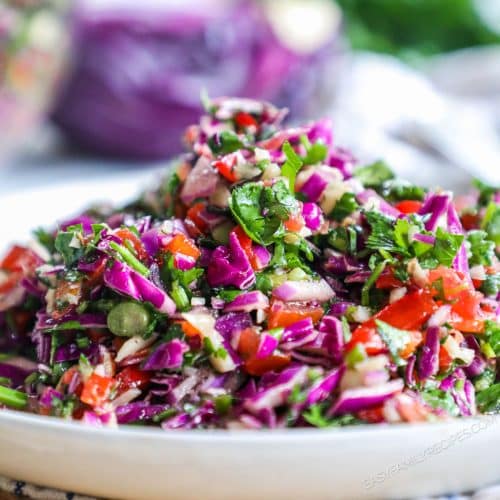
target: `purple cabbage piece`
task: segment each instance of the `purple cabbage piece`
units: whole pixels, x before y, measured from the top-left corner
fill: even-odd
[[[281,337],[280,346],[283,350],[290,350],[298,348],[314,341],[318,335],[318,332],[314,330],[313,322],[311,318],[305,318],[285,327],[285,328]]]
[[[325,280],[322,279],[318,281],[286,281],[273,290],[273,296],[284,301],[311,301],[326,302],[334,297],[335,293]]]
[[[327,412],[328,416],[337,415],[356,412],[364,409],[368,409],[379,405],[399,392],[404,388],[404,382],[400,378],[392,381],[372,387],[364,387],[344,390],[338,399]]]
[[[332,253],[324,264],[324,269],[335,274],[342,274],[364,270],[364,265],[360,263],[353,257],[338,253]]]
[[[257,290],[257,291],[248,292],[240,294],[232,301],[224,307],[224,312],[250,312],[256,310],[260,310],[269,308],[269,301],[266,295],[261,292]]]
[[[320,402],[328,398],[337,387],[345,371],[345,366],[343,365],[332,370],[323,376],[319,381],[315,382],[309,391],[306,398],[305,406],[310,406]]]
[[[179,339],[174,339],[170,341],[162,344],[158,347],[156,349],[145,362],[142,368],[147,371],[152,370],[158,370],[169,369],[174,370],[180,368],[183,362],[183,356],[185,352],[189,351],[189,347],[186,343]]]
[[[332,315],[338,317],[344,316],[348,309],[348,308],[354,305],[354,303],[346,301],[340,301],[332,304],[329,311],[329,315]]]
[[[323,342],[323,346],[329,355],[335,363],[339,363],[342,359],[342,355],[344,346],[344,339],[343,328],[341,320],[331,315],[325,315],[321,320],[319,327],[319,331],[325,334]]]
[[[322,212],[320,208],[316,203],[310,202],[304,202],[302,208],[302,215],[304,219],[306,227],[313,231],[317,231],[320,227],[323,221]]]
[[[166,293],[143,276],[135,271],[125,264],[115,260],[112,267],[107,269],[104,274],[104,282],[110,288],[122,294],[130,297],[136,300],[149,302],[159,311],[166,314],[171,315],[175,313],[176,305]]]
[[[253,244],[253,249],[254,257],[258,264],[258,269],[262,269],[267,267],[272,257],[271,253],[268,251],[266,247],[258,244]]]
[[[300,188],[300,192],[306,196],[309,202],[314,202],[318,201],[321,197],[324,191],[328,185],[328,180],[322,176],[320,172],[314,172]]]
[[[467,335],[465,339],[468,348],[475,350],[475,355],[473,361],[469,366],[464,368],[464,371],[467,376],[471,378],[481,375],[487,367],[487,364],[482,355],[481,352],[479,343],[476,338],[472,335]]]
[[[468,263],[467,250],[465,241],[463,241],[453,261],[452,267],[458,271],[463,272],[468,280],[470,281],[469,267]],[[457,213],[452,203],[450,201],[447,211],[447,219],[449,231],[453,234],[457,234],[464,235],[464,230]]]
[[[60,230],[65,231],[68,227],[77,225],[82,224],[83,233],[87,235],[92,233],[92,225],[96,222],[94,218],[84,214],[73,218],[60,223],[59,226]]]
[[[94,272],[102,266],[106,262],[108,258],[106,254],[100,253],[96,259],[88,262],[84,261],[79,261],[77,267],[79,271],[91,273]]]
[[[307,134],[307,137],[312,144],[320,142],[328,146],[329,148],[333,146],[333,125],[331,119],[325,118],[315,122],[310,125],[310,128]]]
[[[117,407],[115,411],[118,424],[128,424],[136,422],[147,421],[158,415],[169,408],[165,405],[154,405],[141,401],[131,403]]]
[[[435,243],[436,238],[434,236],[425,234],[418,233],[413,236],[414,241],[415,240],[429,245],[434,245]]]
[[[426,332],[425,339],[418,365],[418,370],[419,378],[422,379],[428,378],[434,375],[438,372],[439,368],[440,333],[440,327],[429,327]]]
[[[160,239],[159,230],[156,228],[152,228],[142,234],[141,235],[141,241],[143,244],[146,251],[150,257],[154,257],[157,253],[160,247]]]
[[[36,366],[30,369],[26,369],[22,367],[14,365],[9,363],[10,359],[5,362],[0,362],[0,377],[10,379],[11,383],[10,386],[16,388],[22,385],[26,377],[31,373],[36,370]]]
[[[190,256],[185,255],[181,253],[178,253],[174,255],[174,266],[178,269],[182,271],[187,271],[195,267],[196,265],[196,259]]]
[[[39,312],[37,315],[37,321],[35,325],[35,330],[47,331],[63,325],[70,322],[77,322],[81,328],[106,328],[107,324],[105,315],[100,313],[84,313],[80,315],[73,313],[65,316],[57,320],[53,319],[49,314]],[[70,329],[80,329],[78,327]]]
[[[226,338],[231,337],[234,333],[239,332],[253,325],[252,319],[248,313],[240,312],[231,312],[221,316],[216,320],[215,325],[215,329],[222,335]]]
[[[435,231],[441,218],[446,216],[449,204],[450,204],[450,198],[448,194],[435,194],[433,193],[428,195],[418,213],[420,215],[430,215],[430,216],[425,223],[425,229],[428,231]]]
[[[338,148],[330,149],[329,156],[327,160],[328,165],[337,168],[342,174],[344,179],[348,179],[352,178],[354,165],[356,164],[356,159],[351,152],[346,150],[342,148],[336,147]]]
[[[398,218],[402,213],[386,201],[372,189],[367,189],[357,194],[356,197],[359,203],[364,206],[369,204],[373,204],[382,213],[391,217]]]
[[[415,386],[415,374],[416,356],[412,355],[408,360],[407,364],[405,368],[405,380],[407,385],[411,387]]]
[[[233,231],[229,236],[229,246],[219,246],[212,253],[207,272],[207,279],[210,285],[215,287],[220,286],[234,286],[241,289],[246,289],[252,286],[255,282],[255,275],[248,259],[235,233]]]
[[[58,391],[51,387],[46,387],[43,392],[39,399],[39,401],[40,405],[46,408],[51,408],[53,403],[53,400],[56,399],[62,400],[63,399],[63,395]]]
[[[277,347],[279,343],[278,339],[266,332],[263,332],[260,338],[260,341],[255,357],[259,359],[265,358],[271,355]]]
[[[245,400],[244,407],[252,413],[258,415],[261,410],[274,408],[285,403],[294,386],[303,384],[307,379],[308,366],[292,366],[282,371],[271,384],[261,390],[254,396]]]

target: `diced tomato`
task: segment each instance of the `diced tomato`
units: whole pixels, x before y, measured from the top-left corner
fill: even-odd
[[[463,291],[469,289],[470,286],[464,274],[460,272],[443,266],[437,268],[429,271],[429,282],[432,284],[441,280],[445,300],[449,301],[454,299],[458,296],[462,294]],[[432,290],[434,296],[438,295],[440,291],[434,286]]]
[[[126,228],[122,228],[115,231],[115,235],[119,237],[123,242],[128,241],[132,246],[139,260],[144,261],[148,260],[148,255],[142,242],[139,237],[130,230]]]
[[[93,373],[84,384],[83,390],[80,398],[82,402],[94,407],[103,405],[108,399],[114,384],[114,379],[110,377],[103,377],[95,373]]]
[[[366,323],[357,327],[353,332],[350,340],[346,346],[346,350],[349,351],[357,344],[362,344],[368,355],[376,355],[382,353],[387,352],[387,347],[378,333],[374,324],[366,324]]]
[[[427,290],[421,289],[407,294],[397,301],[388,305],[369,320],[362,324],[354,331],[351,339],[345,348],[348,350],[352,349],[356,344],[362,343],[368,355],[375,355],[387,351],[387,348],[377,331],[375,320],[378,319],[387,323],[399,329],[414,331],[418,331],[424,323],[438,307],[432,298],[431,293]],[[411,344],[418,342],[418,336],[415,334]],[[407,354],[405,349],[402,354]]]
[[[451,356],[443,345],[441,345],[439,351],[439,369],[442,373],[443,372],[447,371],[451,366],[453,362],[453,360],[452,356]]]
[[[193,258],[198,259],[201,253],[192,240],[188,238],[183,234],[179,233],[174,236],[168,243],[164,248],[169,251],[173,254],[179,253]]]
[[[310,317],[315,324],[318,323],[324,314],[323,308],[319,306],[313,306],[297,305],[289,303],[284,303],[280,301],[272,300],[268,317],[268,328],[270,329],[289,326],[302,319]]]
[[[258,359],[254,357],[245,362],[244,367],[247,372],[251,375],[258,376],[262,375],[267,372],[272,371],[278,371],[284,369],[291,361],[291,357],[289,354],[285,354],[277,353],[264,358],[260,358]]]
[[[414,200],[405,200],[398,202],[395,206],[396,209],[405,214],[411,214],[416,213],[420,210],[422,206],[422,202]]]
[[[470,290],[465,290],[457,297],[455,302],[452,305],[452,313],[449,322],[450,325],[460,331],[472,333],[482,333],[484,330],[484,322],[486,318],[480,307],[480,303],[483,297],[481,293]]]
[[[397,328],[407,330],[418,330],[438,307],[434,301],[430,292],[426,290],[421,289],[407,294],[397,301],[388,305],[375,315],[373,319],[378,319],[387,323]]]
[[[221,175],[231,183],[235,183],[239,180],[232,166],[222,161],[216,161],[213,165],[218,171],[220,175]]]
[[[376,407],[359,411],[357,414],[358,418],[365,421],[369,423],[379,423],[385,421],[383,410],[383,405],[381,405]]]
[[[240,334],[237,349],[238,354],[245,360],[249,359],[255,355],[258,349],[260,341],[260,337],[258,333],[252,328],[248,328],[241,331]]]
[[[461,221],[464,228],[467,231],[479,228],[480,226],[480,222],[481,218],[480,218],[479,214],[466,213],[461,216]]]
[[[379,277],[376,282],[376,288],[381,289],[398,288],[403,286],[403,282],[402,282],[395,277],[393,271],[389,268],[388,270],[383,272]]]
[[[205,232],[207,228],[206,222],[200,217],[200,213],[204,210],[206,205],[202,202],[198,202],[189,208],[186,215],[196,226],[201,232]]]
[[[41,264],[41,260],[31,249],[17,245],[14,245],[9,251],[0,264],[0,269],[5,271],[14,272],[21,272],[26,273],[31,271]]]
[[[91,328],[86,331],[87,335],[90,339],[91,340],[96,343],[100,343],[102,341],[106,338],[107,340],[108,336],[104,331],[100,330]]]
[[[409,422],[422,422],[427,421],[428,417],[428,412],[422,404],[418,401],[412,398],[399,398],[397,408],[400,415],[404,421]]]
[[[23,277],[23,272],[12,272],[5,276],[0,276],[0,294],[4,294],[10,291],[20,283]]]
[[[128,366],[116,375],[116,379],[118,386],[118,391],[122,393],[132,388],[136,388],[142,390],[147,387],[150,382],[152,375],[137,368],[133,366]]]
[[[254,127],[258,127],[258,123],[254,117],[248,113],[242,112],[238,112],[234,117],[234,121],[237,127],[241,129],[242,129],[253,126]]]
[[[291,232],[298,232],[304,227],[305,223],[303,218],[301,214],[292,214],[289,219],[284,222],[284,225],[287,230]]]
[[[72,366],[67,370],[64,373],[61,378],[61,382],[66,385],[69,385],[75,373],[78,372],[78,368],[76,366]]]

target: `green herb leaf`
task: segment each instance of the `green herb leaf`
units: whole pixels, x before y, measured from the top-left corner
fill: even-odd
[[[354,170],[354,175],[365,187],[372,188],[380,187],[384,182],[394,178],[394,174],[385,162],[381,161],[378,161],[370,165],[358,167]]]
[[[460,412],[450,392],[446,392],[437,388],[427,388],[421,392],[421,396],[426,404],[435,409],[442,409],[452,416],[459,416]]]
[[[229,131],[223,131],[219,134],[211,137],[208,142],[209,146],[214,153],[218,155],[223,155],[231,153],[239,150],[245,148],[245,145],[236,133]]]
[[[411,340],[411,334],[407,331],[398,329],[378,319],[375,321],[379,333],[382,339],[389,349],[393,359],[397,366],[401,366],[407,363],[399,357],[399,352],[407,346]]]
[[[82,257],[84,250],[83,246],[81,242],[82,230],[81,224],[80,227],[74,226],[71,228],[67,228],[67,231],[59,231],[56,236],[54,245],[56,250],[60,253],[67,267],[71,266],[78,261],[78,259]]]
[[[354,193],[346,192],[342,196],[336,203],[333,209],[330,214],[330,218],[340,222],[359,208],[359,205],[356,200]]]
[[[492,385],[486,389],[479,392],[476,396],[476,400],[479,410],[484,413],[496,412],[500,411],[500,382]]]
[[[233,189],[229,203],[230,210],[232,214],[245,231],[248,236],[258,243],[265,245],[273,244],[285,234],[283,222],[288,219],[291,213],[298,210],[297,201],[284,182],[280,180],[271,187],[255,182],[250,182]]]
[[[451,266],[456,255],[464,239],[464,236],[459,234],[453,234],[445,232],[442,228],[438,228],[436,234],[436,241],[434,245],[433,253],[439,264],[449,267]]]
[[[488,266],[491,265],[495,254],[495,243],[488,239],[488,235],[485,231],[477,230],[472,230],[467,235],[467,241],[469,245],[469,263],[471,266],[478,265],[484,265]]]
[[[289,183],[289,188],[292,193],[294,192],[296,175],[302,167],[303,163],[299,156],[297,155],[292,147],[287,140],[283,145],[282,151],[286,156],[286,160],[281,169],[281,174],[288,179]]]

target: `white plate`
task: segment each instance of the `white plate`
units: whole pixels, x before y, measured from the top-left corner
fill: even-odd
[[[500,430],[498,418],[490,417],[435,424],[354,427],[334,430],[240,431],[165,431],[145,428],[97,429],[53,418],[28,415],[0,410],[0,474],[37,484],[109,498],[136,499],[270,500],[402,498],[475,489],[500,479]]]
[[[449,423],[393,426],[366,426],[332,430],[244,431],[180,431],[167,433],[158,429],[132,427],[115,430],[89,428],[76,423],[0,410],[0,475],[51,487],[110,498],[137,499],[268,499],[399,498],[470,490],[500,480],[500,421],[489,416],[479,420],[462,420]],[[31,228],[63,219],[81,209],[89,199],[98,200],[110,198],[117,202],[126,200],[149,181],[152,173],[144,172],[122,180],[116,176],[72,184],[62,183],[55,187],[0,197],[2,232],[1,248],[11,240],[21,240],[28,235]]]

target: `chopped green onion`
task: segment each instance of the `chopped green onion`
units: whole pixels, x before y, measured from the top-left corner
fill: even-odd
[[[151,318],[149,312],[140,304],[133,302],[122,302],[113,308],[108,315],[107,320],[107,324],[110,331],[115,335],[128,337],[144,335],[147,331]]]
[[[25,393],[5,387],[0,385],[0,403],[8,407],[19,409],[23,409],[27,406],[28,397]]]
[[[149,273],[149,269],[136,258],[132,253],[132,252],[125,247],[120,245],[113,241],[110,242],[110,247],[117,252],[124,262],[131,266],[135,270],[146,277]]]

